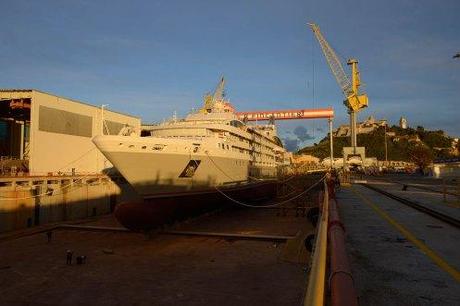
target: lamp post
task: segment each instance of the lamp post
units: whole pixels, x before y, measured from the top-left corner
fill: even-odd
[[[388,163],[388,156],[387,139],[387,126],[385,123],[384,127],[385,131],[384,130],[385,135],[384,133],[385,150],[385,161],[387,165]]]
[[[107,104],[102,104],[101,107],[101,135],[104,135],[104,128],[105,124],[104,115],[104,109],[108,106],[110,105]],[[107,131],[108,133],[108,130]]]
[[[329,118],[328,120],[329,124],[329,128],[330,142],[330,160],[331,168],[332,170],[334,165],[333,148],[333,134],[332,128],[333,130],[333,125],[332,118]]]

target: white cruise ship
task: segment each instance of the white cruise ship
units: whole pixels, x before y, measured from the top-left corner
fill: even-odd
[[[289,166],[291,154],[285,150],[276,133],[275,124],[261,125],[247,125],[238,119],[232,106],[218,94],[213,96],[208,96],[202,109],[179,120],[175,118],[150,128],[150,135],[142,137],[137,133],[127,130],[116,136],[97,136],[92,140],[98,148],[141,195],[153,195],[165,192],[181,191],[248,182],[263,179],[275,179]],[[223,79],[218,88],[223,86]]]
[[[239,120],[232,106],[223,96],[224,79],[222,79],[213,95],[206,95],[203,107],[198,111],[190,114],[183,119],[174,118],[164,123],[149,127],[147,135],[140,135],[140,131],[132,131],[128,126],[116,136],[96,136],[93,141],[97,147],[144,199],[143,203],[126,203],[119,206],[115,212],[117,219],[126,227],[137,230],[145,230],[161,223],[166,219],[171,219],[197,207],[215,207],[230,199],[253,201],[270,198],[276,194],[276,179],[290,168],[292,154],[286,151],[276,133],[275,124],[261,125],[249,125]]]

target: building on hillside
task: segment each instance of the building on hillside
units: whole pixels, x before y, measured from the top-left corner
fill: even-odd
[[[387,120],[383,119],[377,120],[372,116],[369,116],[365,121],[357,123],[357,133],[360,134],[366,134],[371,132],[380,127],[387,126],[388,126]],[[334,131],[333,132],[333,136],[336,137],[349,137],[351,136],[351,132],[350,125],[341,125]]]
[[[420,143],[421,141],[420,136],[416,134],[414,135],[403,135],[395,136],[391,138],[394,143],[404,140],[408,141],[410,143],[414,142],[416,143]]]
[[[300,155],[293,155],[293,163],[296,164],[312,164],[316,165],[320,163],[320,159],[312,155],[302,154]]]
[[[403,129],[407,129],[408,125],[407,123],[407,119],[405,117],[401,117],[399,121],[399,127]]]
[[[111,165],[97,149],[91,141],[94,136],[104,134],[118,134],[123,127],[130,126],[139,132],[141,123],[140,118],[112,111],[99,107],[32,89],[0,89],[0,175],[50,175],[70,173],[75,174],[98,173]]]

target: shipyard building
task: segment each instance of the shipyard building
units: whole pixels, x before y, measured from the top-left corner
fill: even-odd
[[[111,166],[104,156],[99,152],[91,141],[92,137],[102,134],[118,134],[121,129],[127,125],[139,131],[141,122],[140,118],[119,113],[95,106],[32,89],[0,89],[0,173],[5,176],[75,174],[99,173],[104,169]]]
[[[128,186],[118,177],[108,178],[103,170],[113,167],[99,151],[91,141],[94,136],[102,134],[118,134],[120,130],[128,126],[136,130],[140,130],[140,118],[119,113],[95,106],[32,89],[0,89],[0,233],[53,222],[75,220],[110,213],[118,202],[136,195],[130,193]]]

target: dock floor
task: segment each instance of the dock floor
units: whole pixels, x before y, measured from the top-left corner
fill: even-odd
[[[337,193],[339,209],[347,234],[347,246],[350,258],[355,285],[359,295],[360,305],[460,305],[460,229],[452,226],[358,184],[354,184],[350,187],[343,187]],[[420,190],[402,191],[400,186],[370,180],[369,184],[378,184],[388,192],[403,193],[407,197],[443,211],[450,210],[452,215],[458,215],[459,209],[445,205],[439,195],[428,195]]]
[[[307,260],[291,253],[296,251],[296,246],[289,248],[287,243],[250,240],[238,240],[209,237],[191,237],[155,234],[149,239],[143,234],[71,230],[55,230],[50,244],[44,233],[0,242],[0,305],[298,305],[302,302],[307,284]],[[296,236],[299,231],[309,231],[313,229],[304,216],[295,217],[295,210],[288,211],[288,216],[277,216],[277,210],[264,209],[223,210],[178,224],[176,229],[185,230],[227,232],[246,234],[258,234]],[[87,262],[83,265],[66,265],[66,249],[73,250],[74,256],[87,255]],[[95,226],[119,226],[111,216],[84,224]]]

